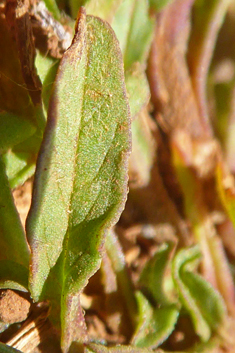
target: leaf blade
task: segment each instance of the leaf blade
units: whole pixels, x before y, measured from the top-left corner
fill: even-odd
[[[124,206],[127,190],[127,162],[130,150],[130,116],[124,84],[124,74],[117,39],[108,24],[97,18],[85,15],[82,9],[74,41],[61,60],[53,91],[49,109],[48,122],[37,167],[35,186],[32,205],[27,222],[27,232],[32,251],[32,269],[30,282],[31,292],[35,300],[44,298],[53,300],[61,309],[61,318],[63,349],[67,351],[71,342],[79,340],[79,333],[75,333],[71,325],[79,311],[79,295],[89,278],[99,267],[105,232],[117,221]],[[56,278],[58,282],[58,293],[53,297],[52,288]],[[69,309],[72,300],[77,301],[74,311]],[[55,320],[57,315],[51,309]],[[84,329],[80,336],[84,336]]]

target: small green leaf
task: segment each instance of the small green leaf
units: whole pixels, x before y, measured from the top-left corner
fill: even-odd
[[[174,305],[163,306],[159,308],[153,308],[145,297],[141,292],[137,292],[136,294],[139,310],[139,322],[135,333],[132,339],[132,343],[136,346],[142,348],[155,348],[167,339],[172,332],[174,328],[178,318],[179,313],[179,309]]]
[[[192,272],[187,271],[183,271],[181,275],[182,280],[187,287],[198,304],[202,313],[203,317],[205,318],[207,322],[213,330],[217,330],[223,321],[225,317],[226,313],[226,309],[224,304],[223,299],[219,294],[207,281],[200,276]]]
[[[81,11],[74,40],[71,46],[65,53],[60,63],[50,102],[47,126],[37,166],[32,204],[27,223],[27,232],[32,252],[30,283],[31,292],[34,299],[51,299],[54,304],[51,311],[53,321],[59,320],[56,308],[61,309],[62,347],[66,353],[72,341],[83,342],[85,336],[78,296],[90,277],[100,266],[102,247],[105,233],[117,220],[124,206],[127,190],[127,161],[130,151],[130,119],[124,84],[124,77],[120,51],[117,40],[108,24],[92,16],[86,17],[83,9]],[[77,331],[73,328],[77,325]]]
[[[140,276],[139,282],[141,286],[157,303],[162,304],[168,304],[173,302],[174,296],[174,291],[171,272],[170,261],[173,253],[174,247],[174,243],[165,243],[159,248],[154,257],[150,259],[147,263]]]
[[[201,255],[198,247],[196,246],[190,249],[184,249],[179,252],[173,261],[172,268],[175,284],[178,290],[182,303],[188,311],[192,319],[196,332],[203,341],[208,341],[211,335],[211,331],[219,328],[225,318],[226,312],[225,306],[222,298],[210,284],[198,274],[192,272],[192,270],[199,259]]]
[[[18,350],[7,345],[0,342],[0,353],[22,353],[22,352]]]
[[[129,69],[133,63],[138,62],[145,64],[148,54],[153,34],[154,25],[154,21],[149,18],[148,11],[148,2],[145,0],[124,0],[118,9],[115,16],[113,21],[112,26],[118,38],[123,55],[125,69]]]

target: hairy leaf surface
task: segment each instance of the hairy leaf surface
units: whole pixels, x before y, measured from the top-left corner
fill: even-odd
[[[127,160],[130,149],[130,117],[124,84],[124,79],[121,55],[115,35],[108,24],[97,18],[85,15],[82,9],[77,25],[75,37],[71,46],[64,55],[59,67],[50,102],[47,126],[38,162],[31,210],[27,222],[27,232],[32,251],[30,284],[32,296],[36,300],[51,297],[56,306],[61,308],[63,349],[67,350],[70,342],[79,340],[79,332],[71,326],[76,325],[79,308],[79,293],[99,266],[105,231],[116,222],[125,203],[127,188]],[[54,313],[54,321],[58,318]]]

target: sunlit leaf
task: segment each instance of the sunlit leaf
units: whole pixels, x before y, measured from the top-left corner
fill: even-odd
[[[27,222],[27,232],[32,252],[32,270],[30,278],[30,286],[32,295],[35,300],[46,298],[53,299],[52,312],[52,319],[59,321],[59,313],[53,314],[53,308],[59,311],[61,306],[62,345],[66,353],[72,341],[83,342],[85,335],[81,309],[79,305],[79,295],[89,278],[100,266],[102,246],[106,230],[114,224],[123,208],[127,189],[127,159],[130,148],[130,137],[129,128],[130,124],[129,109],[126,97],[120,51],[114,33],[106,23],[94,17],[88,16],[82,11],[77,24],[76,34],[71,46],[63,56],[58,71],[49,107],[48,122],[38,162],[31,209]]]
[[[86,10],[88,14],[100,17],[100,18],[109,22],[110,23],[112,23],[113,16],[115,15],[116,11],[123,0],[96,0],[89,0],[85,5]]]
[[[56,0],[45,0],[45,4],[48,10],[52,13],[53,17],[57,20],[59,20],[61,16],[60,11],[57,4]]]
[[[153,34],[154,22],[149,18],[148,11],[148,2],[145,0],[124,0],[118,9],[116,13],[113,21],[112,26],[115,32],[120,43],[121,50],[122,50],[125,69],[129,69],[133,63],[137,62],[144,63],[147,58],[148,53],[150,46]]]

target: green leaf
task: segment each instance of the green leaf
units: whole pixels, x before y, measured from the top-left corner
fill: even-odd
[[[148,83],[146,75],[143,69],[143,68],[144,67],[137,62],[132,65],[130,69],[125,72],[125,81],[129,100],[131,115],[133,119],[148,102],[150,97],[150,92]]]
[[[120,353],[149,353],[154,352],[150,349],[143,348],[138,348],[131,346],[127,346],[119,345],[116,347],[106,347],[100,344],[96,344],[92,343],[88,345],[85,350],[85,353]],[[163,351],[157,350],[153,351],[156,352],[161,352]]]
[[[22,352],[18,350],[7,345],[0,342],[0,353],[22,353]]]
[[[14,153],[14,151],[10,150],[2,156],[3,161],[6,167],[6,172],[9,182],[10,188],[14,188],[20,185],[23,185],[24,182],[34,174],[35,170],[35,156],[31,155],[33,154],[29,152],[24,152]]]
[[[28,285],[28,275],[29,269],[24,266],[16,262],[9,260],[1,260],[0,263],[0,288],[2,288],[23,291],[23,292],[27,291]]]
[[[145,0],[124,0],[118,9],[115,16],[113,21],[112,26],[118,38],[123,55],[125,69],[129,69],[133,63],[138,62],[145,64],[148,54],[153,34],[154,25],[154,21],[151,20],[148,15],[148,2]]]
[[[23,228],[17,211],[15,207],[14,202],[5,172],[5,167],[1,157],[0,159],[0,185],[1,185],[0,202],[0,260],[10,260],[18,264],[28,268],[29,260],[29,250],[27,245]]]
[[[5,167],[1,157],[0,158],[0,183],[1,187],[0,200],[0,288],[8,288],[26,291],[28,284],[29,249],[27,245],[23,228],[17,211],[15,207],[14,202],[5,172]]]
[[[144,290],[159,304],[167,304],[171,303],[174,299],[174,290],[173,286],[170,263],[171,258],[175,247],[173,243],[166,243],[161,246],[153,257],[147,263],[140,276],[139,283]]]
[[[22,142],[29,137],[36,131],[36,127],[31,123],[25,119],[24,119],[13,114],[11,113],[4,112],[0,113],[0,154],[7,151],[10,147],[11,148],[17,144]]]
[[[57,4],[56,0],[46,0],[44,1],[47,8],[51,13],[56,20],[59,20],[61,16],[60,11]]]
[[[86,2],[85,6],[87,13],[88,14],[92,15],[97,16],[111,23],[113,18],[118,8],[122,2],[123,0],[90,0]]]
[[[52,308],[52,319],[59,320],[55,309],[61,307],[62,346],[66,353],[72,341],[84,341],[84,330],[77,318],[78,313],[82,317],[79,302],[79,295],[90,277],[100,266],[102,247],[105,233],[117,220],[124,206],[127,190],[127,161],[130,151],[130,118],[124,83],[124,74],[117,39],[108,24],[97,18],[90,16],[86,17],[82,9],[77,25],[75,37],[71,46],[65,53],[60,63],[49,107],[47,127],[38,161],[31,209],[27,221],[27,233],[32,251],[30,283],[31,292],[34,299],[51,299],[55,304]],[[77,331],[72,327],[77,324]]]
[[[188,311],[192,319],[196,332],[203,341],[208,341],[211,335],[211,331],[217,329],[222,324],[226,314],[225,306],[222,298],[218,292],[204,279],[199,275],[191,271],[193,270],[201,255],[198,247],[196,246],[189,249],[184,249],[179,252],[173,261],[172,268],[175,283],[182,303]]]
[[[173,1],[171,0],[149,0],[149,2],[151,9],[155,10],[157,12],[161,10],[167,5],[169,5],[167,4]]]
[[[178,318],[179,313],[179,309],[174,305],[163,306],[159,308],[153,308],[148,301],[141,292],[137,292],[136,295],[139,308],[139,322],[135,333],[132,339],[132,342],[135,346],[143,348],[154,348],[158,346],[167,339],[172,332],[174,328]]]
[[[56,61],[50,68],[47,72],[47,73],[43,81],[42,94],[42,98],[45,110],[47,111],[49,106],[49,101],[51,94],[53,86],[57,72],[59,64],[59,61]]]
[[[130,157],[129,166],[129,174],[132,188],[142,188],[148,185],[151,179],[151,173],[155,157],[156,143],[150,127],[151,119],[149,113],[144,108],[132,122],[132,152]]]
[[[56,75],[58,67],[60,60],[55,60],[55,59],[48,56],[46,56],[46,57],[39,52],[37,52],[35,63],[38,73],[42,83],[43,83],[42,90],[42,98],[45,110],[47,111],[48,109],[51,92]]]
[[[10,150],[7,151],[2,157],[4,163],[6,167],[6,173],[8,177],[9,181],[10,187],[13,188],[17,187],[18,185],[22,185],[26,180],[34,174],[35,170],[36,161],[36,157],[40,147],[42,140],[41,132],[38,129],[34,134],[27,139],[20,143],[16,145]]]

